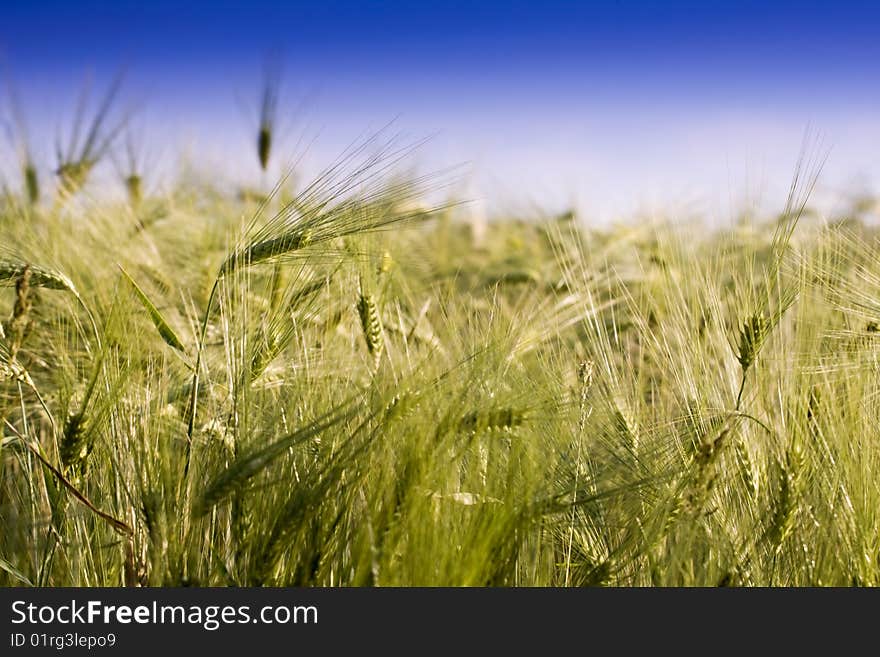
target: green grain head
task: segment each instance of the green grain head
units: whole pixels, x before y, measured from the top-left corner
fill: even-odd
[[[25,189],[29,203],[33,205],[39,201],[40,194],[39,179],[36,169],[32,163],[27,162],[23,169],[23,174],[25,186]]]
[[[272,142],[272,134],[271,127],[267,124],[262,124],[258,132],[257,145],[258,157],[261,167],[264,171],[267,169],[271,152]]]
[[[137,208],[140,204],[142,200],[142,179],[140,175],[133,173],[125,178],[125,184],[131,206]]]
[[[755,314],[748,318],[743,324],[739,334],[737,358],[744,372],[748,370],[754,362],[769,333],[770,327],[770,320],[764,315]]]
[[[383,327],[377,303],[374,296],[361,292],[358,299],[357,308],[364,337],[368,352],[373,358],[373,368],[378,368],[384,349],[384,342]]]

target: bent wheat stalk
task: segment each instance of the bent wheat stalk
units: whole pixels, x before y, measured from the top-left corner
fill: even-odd
[[[133,529],[126,523],[99,509],[56,468],[42,455],[38,447],[30,443],[9,421],[4,419],[4,422],[9,429],[14,432],[21,442],[55,477],[76,499],[88,509],[109,524],[116,531],[125,536],[133,536]]]

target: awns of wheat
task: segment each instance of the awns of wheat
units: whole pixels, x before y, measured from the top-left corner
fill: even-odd
[[[122,85],[123,76],[120,72],[113,80],[99,103],[87,128],[82,124],[84,113],[79,111],[71,133],[71,139],[65,153],[59,145],[57,174],[59,181],[59,190],[63,196],[71,196],[78,192],[85,184],[98,163],[108,154],[117,137],[127,122],[126,115],[112,121],[110,117]],[[88,98],[87,87],[80,100],[80,108],[84,109]],[[85,133],[85,138],[80,142],[80,135]]]

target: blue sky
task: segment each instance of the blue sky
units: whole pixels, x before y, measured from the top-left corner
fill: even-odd
[[[806,125],[822,133],[832,151],[823,179],[824,196],[832,200],[880,183],[880,78],[880,5],[866,2],[689,2],[677,1],[559,2],[277,2],[130,2],[40,2],[0,5],[0,60],[19,88],[37,150],[50,160],[57,127],[69,123],[72,105],[87,73],[93,75],[98,89],[122,66],[126,67],[125,103],[139,108],[133,126],[166,163],[180,149],[200,153],[233,176],[259,181],[250,145],[255,101],[265,53],[280,52],[284,70],[284,154],[293,156],[310,143],[304,167],[318,168],[359,135],[389,122],[413,139],[433,135],[416,156],[425,168],[464,164],[464,193],[483,200],[490,209],[560,208],[575,203],[586,215],[608,218],[643,208],[698,209],[722,216],[745,198],[777,203],[789,180]]]

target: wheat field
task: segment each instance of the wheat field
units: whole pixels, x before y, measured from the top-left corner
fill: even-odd
[[[411,150],[380,134],[353,146],[313,179],[286,178],[271,192],[253,193],[184,176],[164,192],[150,192],[132,153],[120,184],[125,201],[90,190],[89,178],[120,132],[98,113],[92,142],[72,148],[59,163],[56,181],[42,181],[25,150],[19,184],[8,184],[0,204],[0,584],[46,586],[808,586],[880,584],[880,376],[880,243],[868,207],[830,218],[811,210],[810,193],[820,173],[821,158],[801,158],[787,204],[771,217],[743,216],[723,227],[639,218],[598,229],[570,214],[525,220],[501,216],[483,224],[468,219],[467,200],[451,196],[442,175],[413,176],[400,172]],[[257,161],[264,170],[271,154],[275,96],[266,93],[257,134]]]

